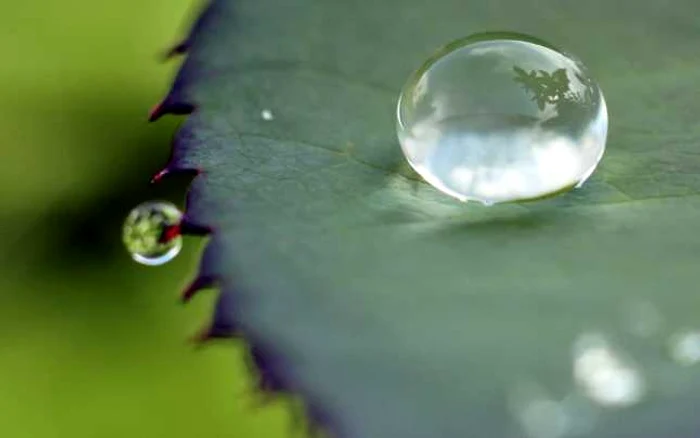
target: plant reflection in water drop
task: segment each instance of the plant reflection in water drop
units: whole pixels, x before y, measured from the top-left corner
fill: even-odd
[[[181,212],[172,204],[165,202],[147,202],[141,204],[133,209],[126,218],[123,228],[123,241],[127,250],[135,261],[142,264],[152,266],[161,265],[171,260],[180,252],[182,245],[182,237],[176,233],[170,237],[164,234],[169,230],[177,230],[182,217]]]
[[[514,80],[519,83],[529,92],[533,94],[532,100],[536,102],[540,111],[544,110],[547,104],[556,105],[557,117],[566,117],[573,113],[591,109],[595,95],[593,85],[589,79],[577,72],[573,74],[583,87],[578,91],[573,91],[570,87],[570,81],[566,69],[562,68],[554,70],[551,74],[544,70],[532,70],[528,72],[517,66],[513,66],[515,76]]]

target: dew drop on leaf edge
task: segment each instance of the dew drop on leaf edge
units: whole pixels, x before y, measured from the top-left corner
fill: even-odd
[[[608,115],[602,92],[579,60],[556,49],[547,43],[525,35],[512,33],[481,33],[450,43],[425,62],[409,79],[403,89],[397,105],[397,133],[404,155],[413,168],[429,183],[442,192],[462,201],[475,200],[487,205],[540,198],[572,188],[580,187],[594,171],[604,152],[608,126]]]
[[[141,204],[130,211],[123,225],[123,241],[127,251],[135,261],[141,264],[152,266],[162,265],[177,256],[182,247],[182,237],[178,234],[163,239],[166,228],[179,225],[183,215],[174,204],[161,201],[149,201]]]

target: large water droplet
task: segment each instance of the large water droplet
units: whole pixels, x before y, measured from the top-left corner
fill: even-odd
[[[525,35],[506,33],[476,34],[454,42],[442,49],[413,74],[402,91],[397,108],[397,133],[405,156],[414,169],[427,181],[441,191],[463,201],[474,200],[487,204],[538,198],[579,186],[591,175],[604,152],[608,121],[606,106],[601,91],[578,60],[555,49],[548,44]]]
[[[183,216],[175,205],[165,202],[147,202],[139,205],[132,210],[126,218],[123,228],[123,242],[134,260],[142,264],[154,266],[163,264],[171,260],[180,252],[182,245],[182,238],[176,230]]]

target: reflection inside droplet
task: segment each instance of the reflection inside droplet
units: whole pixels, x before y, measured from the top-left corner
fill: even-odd
[[[261,118],[266,121],[270,121],[274,119],[274,116],[272,112],[268,109],[265,109],[261,111]]]
[[[180,252],[182,245],[182,239],[176,228],[180,223],[182,215],[175,205],[165,202],[147,202],[139,205],[132,210],[127,217],[123,226],[123,241],[127,250],[135,261],[142,264],[152,266],[161,265],[173,259]],[[173,235],[167,235],[168,230],[176,231]]]
[[[590,399],[600,405],[608,407],[624,407],[634,405],[642,399],[645,393],[645,383],[643,377],[637,368],[611,347],[605,337],[595,334],[588,334],[580,337],[574,345],[574,377],[577,384]]]
[[[669,346],[671,358],[680,365],[687,366],[695,365],[700,362],[700,331],[687,331],[676,334],[669,341]]]

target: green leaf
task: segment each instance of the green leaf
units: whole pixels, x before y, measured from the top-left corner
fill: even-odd
[[[192,185],[187,213],[192,220],[215,227],[205,266],[220,277],[228,304],[216,319],[239,328],[254,350],[253,358],[269,388],[299,394],[311,408],[310,415],[337,435],[368,438],[445,437],[692,437],[700,428],[693,406],[700,404],[700,372],[670,359],[667,344],[678,331],[697,328],[700,195],[700,147],[697,40],[700,29],[700,4],[694,0],[665,2],[536,0],[336,1],[217,0],[210,5],[191,37],[192,50],[166,103],[197,105],[177,136],[172,167],[204,169]],[[611,121],[607,156],[586,187],[550,200],[487,208],[451,200],[420,180],[405,164],[394,133],[394,110],[398,92],[409,74],[441,45],[472,33],[505,29],[534,35],[568,50],[583,59],[607,96]],[[612,410],[590,400],[575,379],[575,359],[610,350],[621,356],[645,386],[641,403]]]

